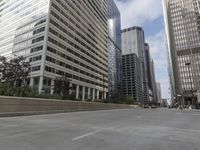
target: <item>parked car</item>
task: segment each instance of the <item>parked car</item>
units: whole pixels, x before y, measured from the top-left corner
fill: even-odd
[[[196,110],[197,108],[199,111],[200,107],[200,103],[199,102],[196,106]]]
[[[156,109],[156,105],[151,105],[152,110],[153,109]]]
[[[149,106],[150,105],[146,104],[142,107],[147,108],[149,108]]]

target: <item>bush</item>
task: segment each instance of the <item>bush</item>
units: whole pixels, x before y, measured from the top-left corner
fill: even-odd
[[[126,104],[131,105],[135,103],[135,101],[134,97],[130,96],[126,97],[121,99],[123,100],[119,100],[118,103],[121,104]]]
[[[53,99],[68,100],[68,99],[72,100],[74,99],[73,95],[64,97],[60,95],[56,94],[52,95],[48,93],[44,92],[46,93],[39,93],[37,89],[31,88],[27,86],[28,87],[23,87],[19,88],[13,87],[11,85],[4,83],[0,83],[0,95],[3,96],[11,96],[22,97],[39,98],[49,99]]]

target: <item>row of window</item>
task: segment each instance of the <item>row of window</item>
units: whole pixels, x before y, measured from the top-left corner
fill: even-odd
[[[43,46],[39,46],[37,47],[31,48],[30,53],[32,53],[40,51],[43,49]]]
[[[33,62],[38,61],[42,59],[42,56],[41,55],[39,56],[32,57],[28,60],[31,62]]]
[[[95,76],[94,75],[84,71],[80,69],[65,63],[65,62],[60,61],[53,58],[49,56],[46,56],[46,60],[50,62],[58,65],[62,67],[65,67],[66,68],[82,74],[90,77],[94,79],[102,81],[104,80],[103,79]],[[75,63],[77,63],[79,62],[75,60],[74,64]],[[106,81],[104,81],[104,82],[108,82]]]
[[[44,40],[44,36],[40,36],[42,37],[38,37],[32,40],[32,44],[39,42]]]
[[[62,23],[76,34],[79,36],[76,37],[68,31],[67,31],[65,27],[63,27],[51,19],[50,22],[51,23],[57,28],[59,29],[57,30],[61,30],[64,33],[68,35],[68,36],[76,41],[87,49],[89,50],[100,58],[104,60],[105,61],[107,60],[105,59],[107,56],[104,52],[103,54],[99,48],[98,48],[87,39],[82,34],[76,30],[75,29],[74,27],[70,26],[68,22],[65,21],[61,18],[60,20]],[[59,20],[60,19],[56,17],[58,17],[52,10],[51,14],[55,16],[55,18]],[[96,52],[97,50],[105,56],[105,58],[104,58]],[[87,44],[84,43],[80,40],[85,40]],[[87,45],[88,43],[92,46]],[[79,28],[80,30],[80,27]],[[80,38],[77,38],[78,37]]]
[[[49,36],[48,41],[54,44],[55,45],[56,45],[61,48],[65,50],[69,50],[69,48],[68,48],[64,45],[54,39],[50,37]],[[81,52],[86,54],[86,55],[91,57],[92,58],[97,62],[101,63],[100,62],[98,59],[96,59],[90,54],[84,50],[82,49],[78,46],[71,42],[69,44],[75,48],[78,49],[80,49]],[[96,65],[96,64],[94,61],[93,65],[95,65],[99,67],[100,69],[106,72],[108,71],[102,67],[98,65]],[[73,53],[75,53],[74,50]]]
[[[62,18],[62,16],[59,17],[56,13],[52,11],[53,14],[56,18],[57,19],[61,21],[64,25],[68,27],[74,32],[82,38],[93,47],[99,51],[101,50],[95,46],[98,45],[102,48],[100,49],[106,49],[98,42],[96,41],[99,40],[103,42],[100,38],[98,38],[94,32],[89,28],[87,27],[89,26],[84,25],[84,23],[77,17],[75,17],[77,16],[72,14],[70,10],[68,10],[71,15],[79,22],[76,22],[72,19],[66,16],[68,15],[61,10],[60,11],[63,16],[63,17],[67,18],[70,22],[72,24],[76,27],[75,28],[73,27]],[[85,37],[86,36],[88,37],[93,41],[91,42],[86,38]],[[81,34],[80,33],[78,30],[82,31],[85,35]],[[89,34],[90,32],[93,36],[93,37]],[[82,26],[84,26],[85,30],[84,30]],[[108,45],[104,45],[105,47]],[[91,29],[95,30],[94,28]],[[95,44],[91,43],[94,42]],[[95,39],[96,37],[98,39]],[[103,53],[102,53],[102,54],[106,55]],[[93,38],[94,36],[95,38]]]
[[[31,67],[31,72],[39,71],[41,68],[41,66],[35,66]]]
[[[65,71],[58,70],[48,66],[45,66],[45,71],[52,73],[55,73],[62,76],[66,76],[66,77],[70,78],[84,82],[88,84],[90,84],[106,88],[109,88],[103,84],[105,83],[101,84],[97,83],[93,81],[88,80],[77,76],[75,75],[73,75],[69,73],[63,72]]]
[[[40,25],[46,22],[46,19],[42,19],[36,22],[35,21],[26,25],[24,25],[21,27],[17,29],[15,35],[16,33],[16,37],[22,34],[31,30],[35,27]]]
[[[62,5],[62,6],[66,8],[63,8],[66,10],[77,20],[77,22],[81,23],[82,26],[90,32],[88,33],[87,33],[79,27],[78,29],[79,29],[87,35],[91,40],[97,44],[98,44],[97,40],[93,38],[92,37],[92,36],[95,37],[95,35],[93,31],[90,31],[92,30],[88,28],[79,18],[74,15],[73,14],[70,10],[67,10],[67,8],[66,7]],[[65,13],[54,3],[52,3],[52,6],[61,14],[71,22],[72,24],[77,25],[74,21],[74,20],[68,17],[67,17],[66,13]],[[61,18],[60,17],[60,21],[64,24],[65,24],[64,20]],[[56,18],[60,16],[56,15],[56,14],[57,13],[51,12],[55,14],[52,15],[56,17]],[[79,14],[78,16],[82,16],[81,15],[79,12],[75,12]],[[65,25],[70,27],[68,28],[72,27],[68,24]],[[102,41],[101,40],[101,39],[98,38],[98,40]],[[91,28],[94,30],[95,30],[93,27]]]
[[[45,27],[43,27],[38,29],[37,29],[33,31],[33,35],[40,33],[45,31]]]
[[[49,46],[47,47],[47,51],[48,51],[61,57],[66,59],[79,65],[86,68],[87,69],[88,69],[101,75],[105,75],[103,73],[98,71],[97,69],[96,71],[96,67],[98,67],[100,69],[105,71],[106,72],[108,71],[104,69],[103,68],[98,66],[98,65],[93,63],[92,61],[77,53],[72,51],[71,49],[67,48],[67,51],[72,53],[75,56],[80,58],[88,63],[89,63],[94,66],[95,66],[95,69],[94,69],[87,65],[83,63],[82,63],[79,61],[59,51],[58,51],[55,49]]]
[[[80,1],[73,1],[73,2],[77,8],[76,8],[67,0],[64,1],[70,6],[68,7],[72,8],[70,9],[76,12],[77,14],[74,13],[67,8],[67,5],[63,4],[60,0],[56,0],[60,5],[62,7],[67,11],[67,14],[69,14],[75,18],[77,22],[81,22],[80,23],[84,28],[88,29],[89,33],[90,33],[95,37],[97,38],[97,41],[102,41],[100,42],[106,43],[105,38],[104,40],[100,38],[99,39],[96,35],[97,32],[99,36],[104,37],[104,34],[103,36],[101,30],[100,26],[99,26],[94,23],[95,21],[95,20],[94,19],[90,20],[92,22],[88,22],[87,19],[81,19],[75,16],[85,16],[87,18],[91,18],[91,16],[89,16],[86,12],[85,14],[85,9],[82,9],[79,5],[83,6]],[[68,15],[61,10],[60,10],[58,6],[56,7],[55,7],[53,6],[57,6],[55,4],[52,6],[58,11],[62,14],[67,18]],[[76,23],[70,18],[68,18],[70,21],[71,22],[75,25]],[[87,21],[87,25],[82,21],[80,20],[84,20],[86,23]],[[107,29],[105,27],[104,30],[106,34]],[[96,26],[96,30],[94,27],[92,26]],[[96,32],[94,34],[93,30],[94,31]],[[100,21],[97,19],[96,21]],[[86,4],[86,2],[83,3]],[[88,27],[89,24],[89,29]],[[81,10],[81,14],[80,12]],[[99,32],[100,30],[100,34]],[[79,3],[81,4],[78,4]],[[91,25],[92,24],[94,25]]]
[[[86,45],[82,45],[87,48],[86,49],[91,51],[93,54],[88,53],[88,52],[73,42],[70,41],[59,34],[54,30],[52,29],[50,29],[50,32],[58,37],[72,46],[76,49],[79,50],[89,56],[93,59],[106,67],[107,67],[107,64],[104,64],[106,63],[100,60],[93,56],[99,56],[100,59],[101,57],[94,51],[96,50],[93,50],[89,47]],[[67,34],[71,37],[72,37],[74,36],[70,33],[64,28],[60,26],[55,21],[51,20],[50,21],[51,23],[58,28],[64,33],[69,33]],[[103,59],[103,60],[107,62],[107,60]]]

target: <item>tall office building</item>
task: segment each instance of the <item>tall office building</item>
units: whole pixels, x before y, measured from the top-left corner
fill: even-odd
[[[30,85],[40,91],[47,91],[53,93],[53,89],[54,79],[58,76],[66,76],[71,80],[72,92],[76,99],[93,99],[101,99],[106,98],[106,94],[108,91],[108,54],[107,39],[108,35],[107,6],[107,0],[95,1],[97,0],[83,0],[79,1],[75,0],[0,0],[0,55],[9,57],[13,57],[22,55],[27,57],[31,62]]]
[[[142,68],[137,66],[140,66],[141,62],[139,58],[138,58],[136,54],[132,53],[131,54],[127,54],[122,56],[122,64],[123,88],[123,95],[126,97],[132,97],[134,103],[144,103],[143,95],[142,84],[142,79],[141,70]]]
[[[114,1],[115,0],[108,0],[108,25],[109,35],[110,39],[116,44],[117,48],[118,46],[121,50],[121,16],[119,10],[116,5]]]
[[[152,58],[151,59],[151,70],[152,80],[151,78],[152,83],[153,95],[153,102],[158,102],[157,93],[156,81],[155,76],[155,68],[154,70],[155,66],[154,68],[154,62]]]
[[[154,85],[155,83],[153,77],[155,73],[154,72],[154,67],[152,67],[151,60],[152,59],[150,53],[150,49],[148,43],[145,43],[145,57],[147,69],[147,79],[149,94],[148,92],[149,96],[149,101],[150,101],[152,102],[154,98],[154,95],[155,91],[152,91],[155,89],[152,87],[156,86]]]
[[[149,96],[148,92],[149,92],[148,88],[147,75],[147,69],[145,57],[145,43],[144,32],[142,28],[140,27],[133,27],[126,29],[122,30],[122,53],[123,55],[132,54],[134,53],[138,57],[140,61],[140,65],[136,66],[141,68],[142,83],[143,95],[143,99],[144,101],[148,101],[149,100]]]
[[[159,82],[156,82],[157,96],[157,102],[161,104],[162,104],[162,97],[161,90],[161,86]]]
[[[184,99],[184,103],[187,104],[196,103],[196,98],[195,94],[200,88],[200,30],[200,0],[163,0],[166,32],[167,41],[169,52],[169,63],[171,66],[170,73],[172,81],[171,80],[172,85],[172,89],[175,89],[175,93],[174,97],[181,95],[183,95]]]
[[[120,13],[114,1],[115,0],[108,0],[108,31],[109,35],[108,40],[108,76],[109,82],[108,86],[109,92],[109,98],[117,100],[118,98],[119,100],[121,96],[122,78],[122,74],[121,67],[122,69],[121,61],[122,63],[121,44],[121,18]]]

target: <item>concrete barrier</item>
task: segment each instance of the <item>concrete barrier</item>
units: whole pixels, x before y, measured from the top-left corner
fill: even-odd
[[[14,97],[10,97],[0,96],[0,113],[1,113],[0,117],[3,116],[14,114],[24,115],[28,114],[32,115],[33,114],[38,114],[62,112],[66,112],[85,111],[93,111],[100,110],[119,109],[126,109],[131,108],[131,107],[127,105],[111,104],[100,103],[88,102],[82,102],[63,100],[56,100],[44,99],[30,98]]]

